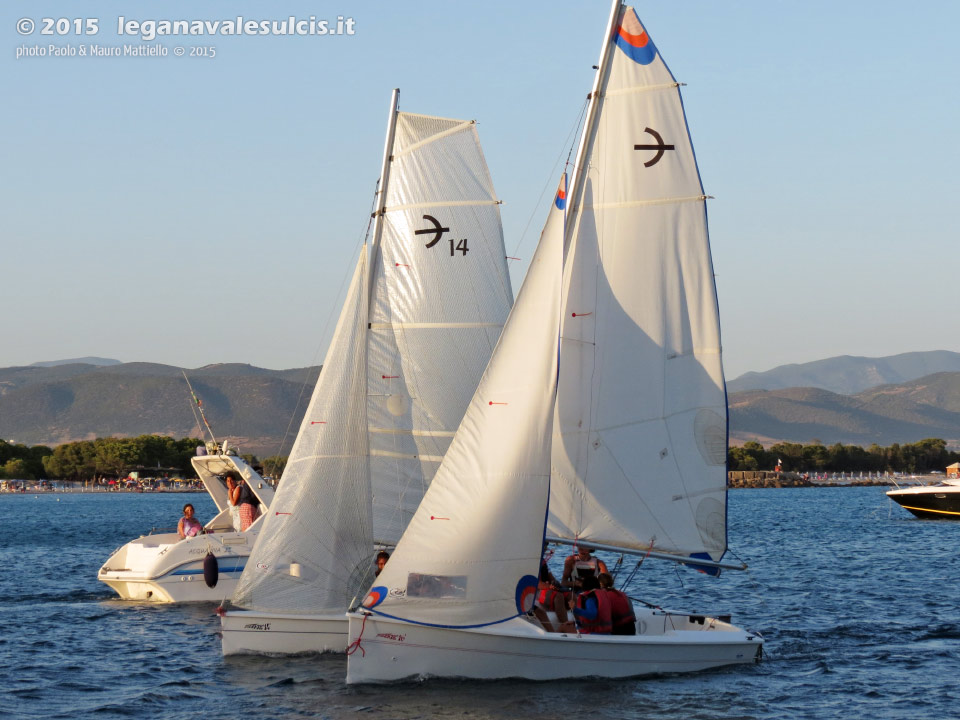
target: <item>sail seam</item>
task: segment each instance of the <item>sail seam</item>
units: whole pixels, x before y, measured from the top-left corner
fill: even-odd
[[[427,201],[419,203],[415,203],[384,207],[383,212],[388,213],[411,209],[437,207],[459,207],[482,206],[496,206],[501,204],[501,201],[496,199],[488,200],[472,200],[450,201]]]
[[[443,456],[408,454],[384,450],[370,449],[370,456],[385,457],[401,459],[411,459],[426,462],[442,462]]]
[[[651,200],[640,200],[615,203],[593,203],[584,205],[583,209],[619,209],[643,206],[650,206],[676,203],[697,202],[702,202],[706,200],[708,196],[704,195],[673,198],[666,198]]]
[[[420,322],[406,323],[402,322],[380,323],[374,322],[369,324],[369,329],[375,330],[396,329],[400,328],[409,329],[429,329],[433,328],[438,329],[465,328],[502,328],[502,323],[485,322],[463,323],[452,322],[450,323],[439,323]]]
[[[473,127],[475,121],[464,121],[459,125],[455,126],[437,134],[413,144],[398,152],[394,153],[393,158],[395,160],[433,142]]]
[[[636,86],[605,92],[600,96],[604,99],[617,96],[669,89],[674,89],[680,86],[679,82],[645,86]]]
[[[372,433],[408,435],[423,437],[454,437],[456,431],[423,430],[396,428],[381,428],[369,427],[368,431]]]
[[[609,426],[585,428],[577,430],[564,431],[560,434],[564,436],[571,435],[587,434],[594,432],[598,434],[631,426],[654,422],[659,422],[703,408],[691,408],[672,413],[666,414],[652,418],[635,420]]]

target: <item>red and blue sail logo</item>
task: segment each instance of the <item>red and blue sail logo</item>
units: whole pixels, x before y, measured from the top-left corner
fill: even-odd
[[[532,611],[538,588],[538,578],[531,575],[524,575],[517,584],[515,600],[518,613],[522,614]]]
[[[633,7],[627,7],[624,11],[619,25],[614,36],[615,43],[626,55],[639,64],[646,65],[651,64],[658,51],[642,25]]]
[[[560,210],[564,210],[566,206],[567,180],[567,174],[564,173],[559,184],[555,198],[555,206]]]
[[[368,608],[373,608],[380,604],[386,597],[388,593],[388,589],[383,586],[376,586],[371,588],[368,594],[362,603],[363,607]]]

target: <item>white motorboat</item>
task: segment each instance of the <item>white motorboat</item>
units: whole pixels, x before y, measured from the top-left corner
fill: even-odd
[[[726,563],[726,401],[720,347],[719,312],[706,224],[706,204],[677,84],[633,9],[614,0],[569,187],[561,183],[528,273],[478,390],[431,485],[392,556],[359,608],[351,612],[347,683],[391,681],[410,677],[527,678],[540,680],[590,676],[615,677],[698,670],[759,660],[763,639],[718,617],[635,606],[636,621],[622,625],[636,634],[587,634],[588,629],[549,633],[531,617],[544,539],[676,561],[716,574],[722,568],[743,569],[741,564]],[[596,590],[597,608],[623,596]],[[596,630],[610,632],[610,616],[600,616]]]
[[[204,527],[204,533],[181,540],[176,530],[150,533],[127,543],[113,553],[99,570],[98,579],[113,588],[123,599],[163,603],[180,602],[219,602],[233,593],[250,554],[263,520],[263,514],[244,532],[234,531],[223,474],[232,470],[239,473],[260,503],[261,513],[265,512],[273,500],[274,490],[251,466],[233,452],[212,444],[213,453],[192,457],[191,463],[219,511]],[[216,557],[217,570],[216,585],[209,587],[204,579],[204,560],[210,552]]]
[[[228,610],[221,614],[222,653],[281,654],[345,650],[347,642],[346,610],[358,602],[372,581],[377,547],[394,545],[403,533],[450,444],[503,327],[512,299],[497,199],[473,122],[400,112],[393,91],[371,245],[362,249],[320,376],[263,530]]]

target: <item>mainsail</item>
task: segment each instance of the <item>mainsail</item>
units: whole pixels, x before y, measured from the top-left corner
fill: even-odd
[[[375,231],[368,264],[364,248],[314,394],[271,509],[233,599],[235,604],[252,610],[312,614],[344,611],[372,579],[374,542],[396,543],[425,493],[468,405],[508,313],[511,297],[498,205],[473,122],[392,112]]]
[[[720,351],[719,315],[707,230],[705,200],[677,84],[633,10],[624,7],[610,39],[606,66],[600,68],[594,122],[586,128],[568,223],[559,381],[554,431],[549,534],[560,538],[719,560],[726,548],[726,403]]]

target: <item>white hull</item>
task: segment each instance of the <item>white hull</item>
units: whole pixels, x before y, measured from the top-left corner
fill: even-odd
[[[637,608],[639,634],[635,636],[584,635],[548,633],[527,618],[517,618],[498,625],[474,629],[452,629],[415,625],[374,615],[365,615],[349,613],[349,638],[352,643],[362,634],[359,651],[348,656],[347,683],[385,682],[407,678],[440,677],[464,677],[480,679],[523,678],[534,680],[593,677],[615,678],[668,673],[694,672],[727,665],[757,662],[761,654],[763,638],[716,619]]]
[[[200,602],[220,602],[232,596],[262,525],[262,519],[258,519],[244,532],[235,532],[228,505],[226,485],[220,477],[229,470],[239,473],[261,504],[261,511],[265,511],[273,497],[273,489],[244,461],[234,454],[222,454],[194,456],[190,461],[218,509],[218,514],[205,525],[205,534],[183,539],[173,532],[146,535],[129,542],[114,552],[99,570],[98,579],[112,588],[122,599],[157,603]],[[218,561],[219,571],[216,585],[211,588],[204,582],[203,563],[208,552],[213,552]]]
[[[224,655],[246,654],[281,655],[332,652],[344,652],[347,644],[348,625],[346,615],[342,613],[335,615],[299,615],[240,610],[227,612],[221,616],[222,650]]]
[[[97,578],[115,590],[121,599],[148,602],[168,603],[175,602],[220,602],[232,596],[256,538],[256,532],[243,533],[227,532],[199,536],[182,540],[174,533],[145,536],[128,543],[115,552],[100,569]],[[211,588],[204,582],[203,563],[206,554],[211,550],[217,558],[219,569],[217,584]]]

